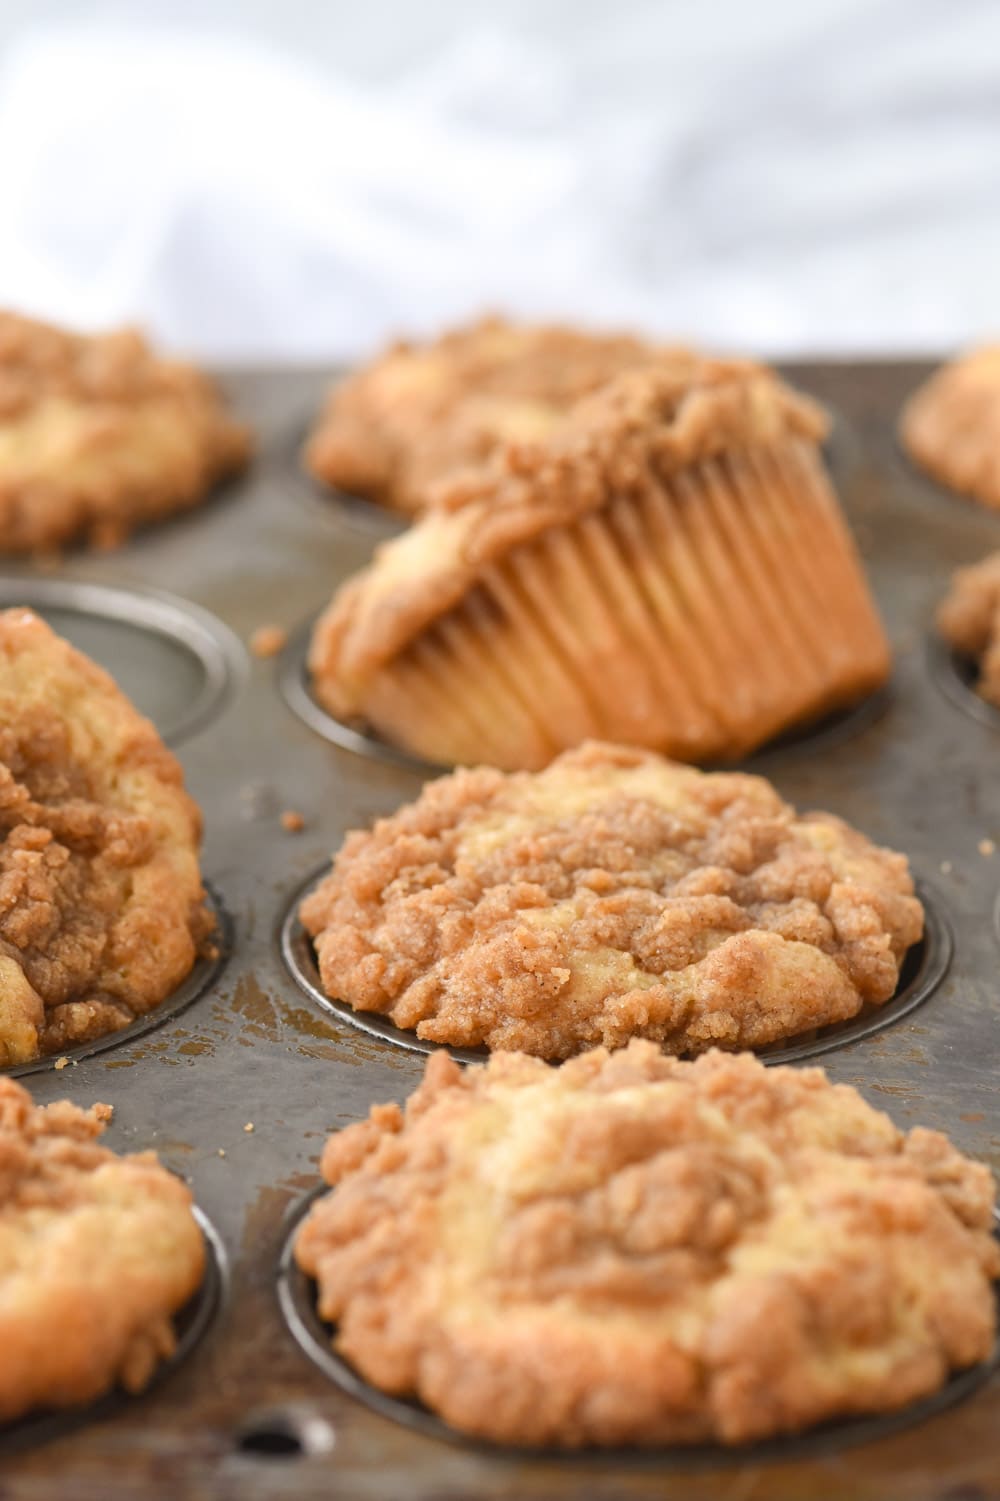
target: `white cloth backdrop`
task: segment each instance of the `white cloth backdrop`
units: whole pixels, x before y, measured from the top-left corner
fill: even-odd
[[[88,326],[139,318],[171,344],[211,358],[328,359],[353,356],[397,329],[427,330],[484,306],[638,326],[720,347],[765,353],[936,350],[1000,329],[1000,6],[993,0],[757,0],[721,0],[491,6],[436,0],[421,36],[422,4],[291,7],[286,36],[265,4],[135,5],[50,20],[41,0],[8,29],[0,62],[0,302]],[[338,53],[338,26],[353,40]]]

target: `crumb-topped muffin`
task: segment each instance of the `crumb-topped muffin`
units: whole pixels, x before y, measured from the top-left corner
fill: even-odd
[[[62,1408],[89,1402],[118,1385],[133,1393],[142,1390],[177,1344],[172,1318],[196,1292],[204,1275],[205,1251],[188,1188],[149,1152],[119,1157],[97,1141],[112,1111],[102,1104],[84,1112],[66,1101],[35,1108],[27,1091],[8,1079],[0,1079],[0,1349],[0,1422],[8,1422],[37,1409]]]
[[[939,1133],[918,1128],[904,1134],[849,1086],[830,1084],[820,1069],[766,1069],[752,1057],[711,1053],[690,1064],[665,1057],[649,1043],[635,1042],[618,1054],[596,1049],[556,1070],[522,1054],[501,1054],[464,1072],[445,1055],[431,1057],[423,1082],[405,1108],[385,1104],[328,1140],[321,1171],[334,1190],[316,1203],[296,1238],[297,1263],[318,1284],[319,1314],[336,1325],[335,1346],[366,1380],[392,1394],[417,1398],[459,1431],[506,1444],[559,1446],[675,1444],[711,1440],[734,1444],[797,1432],[828,1419],[896,1410],[942,1386],[952,1371],[982,1362],[993,1351],[998,1250],[991,1231],[994,1188],[988,1168],[967,1160]]]
[[[712,1047],[761,1047],[848,1018],[893,996],[905,952],[921,938],[924,915],[903,856],[875,846],[833,814],[795,812],[764,779],[736,773],[703,773],[639,751],[592,743],[562,756],[543,773],[506,775],[487,768],[455,773],[427,785],[415,803],[347,838],[328,875],[301,903],[301,922],[314,941],[322,982],[329,997],[384,1016],[430,1042],[526,1051],[548,1059],[565,1058],[597,1043],[619,1048],[634,1036],[646,1036],[679,1055]]]
[[[4,311],[0,315],[0,552],[14,553],[52,550],[79,538],[101,547],[115,546],[138,526],[198,504],[216,483],[245,466],[251,449],[248,430],[228,417],[210,381],[192,366],[156,356],[140,334],[132,329],[92,337],[75,334]]]
[[[624,370],[667,358],[691,360],[687,352],[655,345],[630,335],[590,332],[557,325],[517,325],[495,316],[458,328],[429,343],[399,342],[334,388],[304,450],[305,467],[321,482],[413,516],[438,500],[441,484],[468,466],[478,465],[502,443],[537,439],[549,433],[576,402]]]
[[[646,746],[692,762],[739,757],[789,727],[862,699],[886,679],[889,649],[816,445],[826,428],[820,410],[756,365],[704,361],[695,368],[668,367],[626,374],[583,403],[546,443],[510,445],[406,533],[380,548],[373,564],[344,584],[315,627],[309,660],[316,696],[337,717],[363,720],[392,742],[438,764],[487,762],[505,769],[541,767],[559,751],[594,736]]]
[[[903,411],[900,426],[900,438],[909,455],[940,483],[987,506],[1000,509],[1000,344],[972,351],[943,366],[910,398]]]
[[[939,605],[936,616],[937,629],[951,647],[963,656],[976,662],[978,669],[977,691],[984,700],[1000,709],[1000,552],[994,552],[977,564],[956,570],[948,592]]]
[[[199,871],[200,812],[185,791],[179,763],[108,675],[26,609],[0,611],[0,1064],[15,1064],[64,1050],[116,1030],[163,1001],[188,975],[214,929]]]

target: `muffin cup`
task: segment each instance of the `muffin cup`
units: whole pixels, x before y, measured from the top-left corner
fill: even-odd
[[[854,702],[885,681],[889,668],[889,651],[850,536],[817,455],[809,444],[790,441],[711,459],[668,476],[646,473],[635,491],[566,526],[553,527],[491,566],[474,590],[373,677],[364,713],[382,734],[431,761],[487,761],[503,769],[542,767],[556,754],[590,736],[648,747],[690,762],[734,759],[788,728]]]

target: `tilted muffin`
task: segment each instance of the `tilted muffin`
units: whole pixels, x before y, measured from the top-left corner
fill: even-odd
[[[556,752],[594,736],[647,746],[692,762],[737,757],[789,727],[859,700],[885,681],[889,651],[852,543],[816,448],[825,423],[817,408],[758,366],[707,362],[626,374],[583,403],[546,443],[509,446],[407,532],[380,549],[373,564],[344,584],[314,630],[309,660],[315,694],[332,714],[365,721],[391,742],[438,764],[487,762],[505,769],[542,767]]]
[[[197,505],[217,482],[245,466],[251,449],[247,429],[228,418],[209,380],[191,366],[156,356],[139,333],[128,330],[96,336],[77,335],[7,312],[0,314],[0,552],[15,553],[54,549],[79,538],[101,547],[116,546],[137,526]]]
[[[592,743],[562,756],[543,773],[506,775],[488,768],[453,773],[425,787],[418,801],[346,840],[328,876],[302,901],[300,919],[314,941],[324,989],[355,1009],[376,1012],[436,1043],[518,1049],[546,1058],[563,1058],[599,1043],[616,1048],[640,1034],[681,1055],[720,1046],[761,1047],[856,1015],[863,1005],[878,1006],[894,995],[904,954],[922,936],[923,918],[904,856],[879,848],[830,813],[799,814],[762,778],[734,773],[702,773],[646,753]]]
[[[904,1134],[849,1086],[830,1084],[821,1070],[767,1069],[751,1057],[710,1053],[690,1064],[667,1058],[646,1042],[612,1055],[596,1049],[556,1070],[521,1054],[501,1054],[465,1071],[438,1053],[405,1110],[385,1104],[328,1140],[322,1172],[334,1189],[315,1205],[296,1238],[297,1263],[318,1285],[318,1312],[336,1325],[335,1346],[368,1382],[393,1394],[418,1398],[457,1430],[506,1444],[559,1446],[672,1444],[711,1440],[735,1444],[799,1431],[825,1420],[902,1408],[993,1353],[998,1250],[990,1233],[994,1191],[989,1170],[962,1157],[942,1134],[918,1128]]]
[[[480,464],[500,443],[544,437],[577,401],[622,371],[664,358],[691,359],[682,351],[664,348],[625,334],[602,334],[553,325],[515,325],[495,316],[455,330],[427,344],[399,342],[334,388],[304,451],[305,466],[322,482],[411,515],[435,503],[441,483],[467,466]]]
[[[213,929],[199,870],[200,812],[184,790],[182,770],[149,721],[140,715],[104,671],[70,646],[27,609],[0,611],[0,1063],[14,1064],[57,1052],[117,1030],[162,1001],[187,977]]]
[[[900,425],[901,442],[911,457],[942,484],[992,508],[1000,508],[1000,345],[972,351],[943,366],[912,396],[904,408]]]
[[[978,667],[977,693],[987,702],[1000,708],[1000,552],[994,552],[977,564],[956,570],[949,590],[937,609],[936,622],[940,634],[959,654],[976,662]]]
[[[0,1422],[8,1422],[37,1409],[63,1408],[92,1401],[118,1384],[133,1393],[142,1390],[177,1344],[172,1319],[202,1283],[205,1259],[202,1234],[192,1213],[190,1191],[149,1152],[119,1157],[97,1141],[111,1110],[101,1104],[86,1112],[65,1101],[36,1109],[27,1091],[8,1079],[0,1079],[0,1408]]]

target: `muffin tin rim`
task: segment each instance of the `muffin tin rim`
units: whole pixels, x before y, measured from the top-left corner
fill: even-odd
[[[6,1424],[0,1424],[0,1456],[11,1455],[55,1441],[90,1425],[113,1420],[131,1405],[154,1395],[191,1358],[219,1320],[228,1302],[230,1293],[230,1266],[224,1240],[208,1214],[196,1203],[192,1203],[191,1212],[198,1226],[205,1249],[205,1270],[201,1283],[187,1303],[172,1315],[177,1342],[171,1355],[157,1363],[150,1380],[142,1391],[132,1394],[117,1384],[90,1402],[61,1408],[33,1410]]]
[[[331,1347],[331,1327],[319,1316],[314,1292],[315,1284],[295,1262],[294,1248],[299,1229],[315,1203],[333,1190],[322,1181],[293,1206],[285,1221],[285,1233],[276,1270],[276,1296],[287,1328],[301,1351],[339,1389],[378,1415],[423,1435],[500,1461],[543,1462],[562,1467],[591,1467],[598,1461],[629,1471],[659,1469],[671,1472],[706,1472],[751,1464],[799,1460],[830,1455],[909,1430],[964,1401],[987,1383],[1000,1367],[1000,1322],[996,1327],[991,1355],[976,1365],[953,1373],[939,1389],[903,1407],[886,1412],[832,1419],[798,1433],[729,1446],[718,1444],[601,1447],[594,1445],[577,1449],[507,1446],[454,1428],[418,1400],[393,1396],[370,1383]],[[1000,1242],[1000,1206],[993,1211],[993,1237]],[[994,1297],[1000,1321],[1000,1278],[993,1281]]]
[[[0,608],[29,608],[42,615],[48,607],[146,632],[181,646],[199,664],[205,680],[195,699],[176,722],[159,733],[165,744],[174,748],[211,724],[237,695],[248,677],[249,665],[244,647],[232,630],[212,612],[182,596],[154,587],[102,583],[71,576],[47,577],[7,571],[0,572]]]
[[[759,1049],[738,1049],[751,1052],[766,1066],[790,1065],[811,1061],[862,1042],[902,1020],[931,999],[946,977],[955,953],[954,935],[940,891],[922,877],[914,877],[914,890],[923,907],[925,916],[923,937],[908,952],[900,968],[900,980],[909,953],[918,949],[917,971],[898,995],[847,1020],[828,1024],[819,1037],[797,1042],[794,1036]],[[278,922],[277,943],[284,968],[302,992],[325,1013],[387,1043],[424,1056],[443,1051],[460,1064],[486,1063],[491,1051],[484,1046],[466,1047],[434,1042],[398,1027],[381,1013],[354,1010],[347,1002],[334,1000],[323,992],[311,941],[297,915],[301,901],[330,871],[331,863],[328,857],[295,887]]]
[[[223,973],[233,953],[236,935],[236,922],[213,883],[204,880],[204,887],[209,908],[217,923],[212,936],[218,950],[214,956],[198,957],[185,980],[165,999],[123,1027],[77,1045],[60,1053],[49,1054],[18,1064],[0,1066],[0,1077],[21,1078],[40,1073],[56,1070],[56,1064],[65,1058],[67,1067],[83,1063],[112,1049],[130,1044],[179,1016],[205,995]]]

